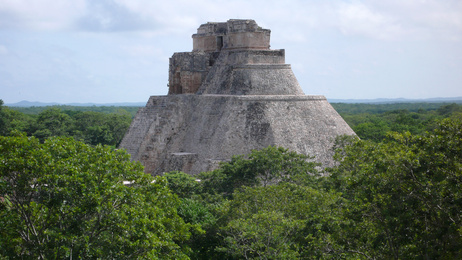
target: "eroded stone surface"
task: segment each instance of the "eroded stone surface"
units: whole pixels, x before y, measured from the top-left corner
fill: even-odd
[[[120,146],[126,149],[132,155],[132,159],[142,162],[147,172],[156,175],[175,170],[196,174],[216,168],[219,162],[228,160],[235,154],[247,154],[253,149],[261,149],[271,145],[281,146],[297,152],[313,156],[325,166],[333,166],[331,147],[336,136],[345,134],[355,135],[351,129],[326,100],[324,96],[305,95],[299,85],[289,65],[285,63],[285,50],[269,50],[269,30],[260,28],[253,20],[230,20],[225,23],[209,23],[201,26],[193,37],[194,45],[193,52],[175,53],[170,60],[169,83],[169,96],[151,96],[145,107],[139,110]]]

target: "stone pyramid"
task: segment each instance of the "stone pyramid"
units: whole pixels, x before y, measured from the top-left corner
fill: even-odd
[[[130,153],[133,160],[140,161],[145,167],[146,172],[156,175],[175,170],[182,171],[192,174],[215,169],[219,162],[229,160],[233,155],[247,154],[253,149],[261,149],[271,145],[281,146],[296,152],[312,156],[325,167],[334,165],[332,147],[335,137],[339,135],[355,135],[352,130],[328,102],[324,96],[316,95],[305,95],[292,71],[291,66],[285,63],[285,50],[270,50],[270,30],[262,29],[254,20],[228,20],[227,22],[202,24],[193,36],[193,52],[176,53],[170,58],[169,71],[169,91],[167,96],[151,96],[145,107],[139,110],[120,145]]]

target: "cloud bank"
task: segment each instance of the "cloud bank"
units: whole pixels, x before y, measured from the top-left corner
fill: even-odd
[[[274,25],[278,24],[282,27],[302,26],[308,29],[336,29],[346,35],[360,35],[380,39],[391,39],[396,40],[408,37],[441,37],[459,41],[462,34],[462,2],[458,0],[449,0],[445,1],[433,0],[422,1],[418,0],[401,1],[397,0],[381,1],[377,0],[365,1],[315,1],[289,0],[282,3],[278,1],[208,1],[204,0],[192,1],[111,0],[92,1],[88,0],[0,0],[0,29],[84,31],[93,32],[145,31],[153,33],[182,33],[190,30],[205,21],[221,21],[228,18],[254,18],[268,24]]]

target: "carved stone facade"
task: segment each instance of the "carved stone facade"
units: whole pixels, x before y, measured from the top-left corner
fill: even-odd
[[[271,64],[275,63],[284,64],[284,52],[270,51],[270,30],[263,29],[257,25],[255,21],[251,20],[230,20],[225,23],[209,23],[201,25],[197,31],[193,36],[193,52],[176,53],[170,58],[169,75],[169,94],[177,94],[196,93],[219,56],[221,51],[240,50],[240,52],[234,52],[236,60],[230,61],[234,64]],[[257,50],[261,51],[254,54],[249,56],[249,50]]]
[[[270,46],[270,30],[260,28],[254,20],[229,20],[225,23],[208,23],[200,26],[196,34],[193,35],[193,52],[218,52],[223,49],[227,50],[236,49],[246,49],[269,50]]]
[[[253,149],[261,149],[271,145],[281,146],[297,152],[313,156],[326,167],[333,164],[331,147],[336,136],[344,134],[354,135],[354,133],[323,96],[305,95],[298,83],[289,64],[285,64],[285,50],[270,50],[270,30],[262,29],[252,20],[230,20],[225,23],[208,23],[200,26],[197,33],[193,35],[193,52],[174,53],[170,60],[169,71],[169,91],[167,96],[152,96],[145,107],[139,110],[120,146],[125,149],[132,155],[132,159],[142,162],[147,172],[156,175],[175,170],[183,171],[194,174],[216,168],[219,162],[229,160],[234,154],[247,154]]]

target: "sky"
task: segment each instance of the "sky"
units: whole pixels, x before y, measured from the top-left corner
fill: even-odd
[[[162,0],[0,0],[0,97],[6,104],[24,100],[41,102],[78,103],[146,102],[151,95],[167,95],[168,63],[174,52],[192,52],[192,36],[201,24],[208,22],[224,22],[230,19],[254,19],[261,27],[271,30],[271,49],[286,49],[286,63],[290,64],[305,94],[323,95],[330,99],[425,98],[462,96],[462,0],[291,0]]]

